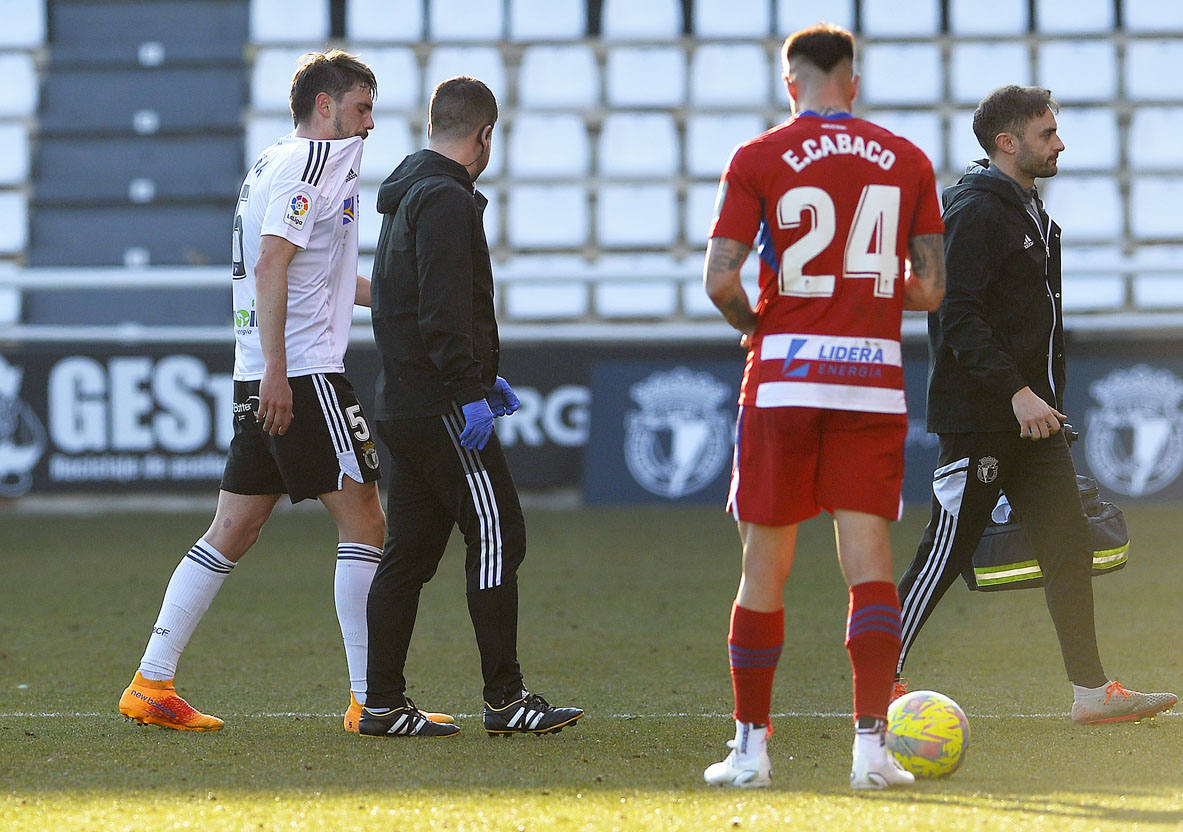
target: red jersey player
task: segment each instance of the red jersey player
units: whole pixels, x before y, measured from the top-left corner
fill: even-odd
[[[899,606],[892,575],[889,524],[898,514],[907,424],[900,345],[902,309],[936,311],[944,295],[943,231],[932,166],[922,152],[908,141],[849,113],[859,85],[853,72],[854,38],[841,27],[820,24],[789,36],[782,50],[784,77],[795,115],[789,121],[738,147],[722,177],[716,217],[710,233],[704,278],[707,293],[749,349],[742,387],[734,469],[728,503],[738,522],[743,548],[742,576],[732,612],[728,642],[735,701],[736,734],[729,757],[708,767],[703,776],[711,784],[754,787],[770,784],[770,764],[766,749],[773,677],[784,640],[783,589],[794,558],[797,524],[824,509],[833,513],[840,565],[851,590],[846,642],[853,668],[855,734],[851,783],[854,788],[881,788],[913,782],[884,749],[885,719],[900,642]],[[740,269],[755,239],[760,259],[760,297],[754,310],[740,282]]]

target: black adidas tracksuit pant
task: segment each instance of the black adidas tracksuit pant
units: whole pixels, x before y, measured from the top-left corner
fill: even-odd
[[[516,573],[525,555],[525,526],[518,495],[495,432],[483,451],[465,450],[458,441],[465,422],[458,408],[445,415],[377,422],[378,433],[390,451],[392,460],[387,501],[387,534],[382,557],[371,587],[367,611],[368,629],[367,706],[402,707],[406,688],[404,669],[422,587],[434,576],[453,528],[459,526],[467,548],[465,565],[468,606],[481,659],[485,701],[496,704],[519,695],[524,685],[517,657],[518,590]]]
[[[1073,683],[1094,688],[1108,681],[1099,658],[1095,632],[1091,578],[1092,551],[1086,519],[1081,504],[1072,460],[1063,432],[1038,441],[1019,438],[1017,430],[1004,432],[941,434],[938,468],[934,471],[932,514],[914,558],[898,585],[902,611],[902,647],[897,667],[898,676],[916,636],[947,589],[970,564],[1001,491],[1005,493],[1042,570],[1046,603],[1055,626],[1067,674]]]

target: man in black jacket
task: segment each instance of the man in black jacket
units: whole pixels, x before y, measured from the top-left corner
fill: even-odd
[[[1047,89],[1007,85],[985,96],[974,114],[973,131],[990,158],[973,164],[958,183],[943,193],[947,274],[946,294],[939,311],[929,315],[930,369],[927,410],[927,430],[939,434],[939,463],[934,473],[932,515],[912,562],[898,585],[904,627],[897,679],[917,634],[949,586],[969,564],[1001,491],[1005,494],[1035,553],[1044,578],[1045,599],[1057,633],[1066,670],[1074,689],[1073,720],[1087,724],[1132,721],[1157,714],[1178,702],[1174,693],[1146,694],[1126,689],[1104,674],[1096,642],[1091,581],[1092,548],[1063,427],[1064,338],[1061,308],[1060,229],[1046,214],[1034,185],[1036,178],[1054,176],[1063,143],[1057,135],[1057,104]]]
[[[377,430],[393,457],[387,502],[387,533],[383,554],[371,587],[368,606],[369,648],[367,701],[358,724],[361,735],[450,736],[460,731],[454,724],[433,722],[405,696],[404,667],[422,586],[434,575],[454,525],[465,537],[467,600],[483,668],[484,728],[492,735],[556,732],[583,716],[581,709],[555,707],[525,689],[517,657],[517,570],[525,555],[525,527],[517,492],[493,427],[494,417],[513,414],[520,402],[498,373],[499,343],[494,310],[492,269],[482,221],[487,200],[473,185],[488,164],[498,108],[492,92],[479,80],[460,76],[441,83],[433,93],[429,109],[428,148],[409,155],[379,187],[378,210],[384,215],[373,269],[371,317],[382,368],[377,384]]]

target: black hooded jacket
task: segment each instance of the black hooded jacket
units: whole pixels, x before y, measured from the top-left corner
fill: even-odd
[[[1060,228],[1041,212],[1044,227],[1049,228],[1047,248],[1014,183],[986,172],[987,160],[972,164],[963,177],[943,192],[947,286],[940,310],[928,316],[930,366],[927,404],[927,429],[933,433],[950,433],[1018,430],[1011,403],[1013,394],[1027,385],[1048,404],[1062,411],[1065,372],[1061,298],[1061,261]]]
[[[482,221],[487,199],[476,190],[467,171],[461,164],[426,148],[407,157],[379,187],[377,207],[383,218],[373,269],[371,294],[373,331],[383,365],[377,383],[376,419],[383,420],[440,415],[485,396],[497,377],[499,357],[499,341],[494,310],[492,269]]]

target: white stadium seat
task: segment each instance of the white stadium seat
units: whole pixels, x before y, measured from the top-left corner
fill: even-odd
[[[587,192],[579,185],[551,185],[519,185],[509,190],[507,213],[507,243],[515,249],[546,248],[576,248],[586,244],[588,237],[589,215]]]
[[[584,0],[510,0],[509,36],[512,41],[576,40],[585,36],[587,28],[587,12]]]
[[[1106,33],[1112,30],[1114,25],[1114,3],[1110,0],[1035,0],[1035,22],[1037,32],[1041,34],[1083,33],[1087,32]]]
[[[519,73],[517,91],[519,105],[524,108],[555,108],[581,110],[593,108],[600,103],[600,76],[594,52],[585,45],[565,46],[529,46],[523,50]]]
[[[718,195],[718,182],[709,184],[697,183],[690,185],[687,190],[683,228],[683,235],[687,244],[705,250],[710,225],[714,217],[714,210]]]
[[[487,243],[492,248],[502,243],[502,203],[500,191],[496,189],[482,186],[478,183],[478,187],[483,195],[487,198],[488,203],[484,211],[483,222]]]
[[[676,0],[604,0],[601,13],[601,33],[605,40],[636,40],[655,41],[676,39],[681,35],[683,22],[681,3]]]
[[[937,170],[941,170],[944,165],[943,133],[939,114],[928,111],[877,111],[867,114],[866,118],[892,132],[909,140],[923,151]]]
[[[685,101],[686,87],[686,74],[685,55],[682,49],[673,47],[618,47],[609,51],[605,71],[606,96],[609,105],[617,107],[656,106],[679,106]]]
[[[740,108],[761,108],[767,105],[771,79],[767,53],[760,44],[708,44],[697,47],[691,59],[691,102],[697,107]]]
[[[381,227],[382,217],[377,210],[377,199],[378,183],[364,184],[359,185],[357,219],[359,226],[359,248],[363,251],[373,251],[376,247]]]
[[[0,0],[0,20],[4,20],[4,25],[0,27],[0,48],[34,48],[42,46],[46,40],[46,0]]]
[[[490,42],[502,39],[504,34],[503,3],[484,0],[432,0],[429,4],[428,35],[432,42],[475,41]]]
[[[20,191],[11,190],[9,191],[0,191],[0,255],[15,255],[21,253],[28,244],[28,207],[26,195]]]
[[[1065,270],[1062,282],[1062,306],[1065,313],[1095,312],[1110,310],[1121,310],[1125,303],[1125,282],[1121,274],[1117,272],[1100,274],[1093,273],[1075,274]]]
[[[1109,107],[1064,107],[1057,116],[1058,132],[1067,149],[1059,155],[1059,168],[1063,171],[1086,170],[1111,170],[1119,161],[1119,137],[1116,111]]]
[[[953,101],[959,104],[976,104],[990,91],[1006,84],[1028,85],[1030,81],[1030,53],[1027,44],[1017,41],[959,43],[953,46],[950,64],[950,85]]]
[[[862,28],[864,34],[876,37],[891,36],[936,35],[940,28],[940,0],[862,0]]]
[[[598,164],[601,174],[610,177],[665,177],[675,174],[679,166],[678,138],[673,117],[664,113],[612,113],[604,119],[599,140]]]
[[[498,290],[502,298],[506,318],[512,322],[546,321],[586,317],[590,307],[590,292],[584,280],[589,270],[585,261],[577,255],[546,254],[514,257],[505,263],[493,267],[499,282]]]
[[[273,47],[261,48],[257,51],[250,75],[250,99],[253,109],[258,112],[277,113],[290,113],[289,97],[292,78],[296,70],[299,57],[309,50],[302,48]]]
[[[1183,107],[1143,107],[1135,110],[1131,121],[1127,148],[1130,167],[1136,170],[1177,170],[1183,160],[1180,154],[1179,136],[1183,134]]]
[[[329,0],[250,0],[250,41],[257,44],[306,44],[308,49],[319,49],[324,47],[324,42],[329,34]]]
[[[424,25],[424,12],[422,0],[348,0],[345,5],[346,18],[345,23],[347,37],[351,42],[364,43],[414,43],[423,39]],[[380,76],[379,85],[381,89],[383,80]]]
[[[1138,247],[1129,259],[1129,264],[1134,272],[1133,287],[1134,306],[1140,309],[1183,308],[1183,245],[1151,245]]]
[[[700,39],[763,38],[769,36],[771,21],[769,3],[765,0],[695,0],[693,7],[693,28],[695,36]]]
[[[782,37],[823,20],[842,26],[853,31],[855,18],[854,13],[854,0],[776,0],[776,33]]]
[[[524,113],[515,118],[509,129],[508,152],[508,167],[512,176],[521,178],[542,177],[546,178],[579,177],[587,175],[590,164],[590,143],[585,122],[580,116],[573,114],[536,114]]]
[[[39,81],[33,57],[28,53],[16,52],[6,53],[0,52],[0,77],[5,78],[5,95],[0,97],[0,117],[23,117],[32,116],[37,110],[39,99]]]
[[[736,147],[765,131],[766,127],[763,117],[753,114],[742,113],[731,115],[690,115],[686,122],[686,173],[691,176],[718,179]]]
[[[600,189],[597,205],[597,241],[602,246],[610,248],[648,248],[667,247],[676,240],[678,229],[678,209],[676,192],[671,185],[609,185]]]
[[[1126,31],[1150,33],[1179,32],[1183,31],[1183,4],[1175,0],[1123,0],[1123,24]]]
[[[939,102],[943,95],[941,54],[938,45],[925,43],[907,44],[875,44],[863,49],[862,100],[869,104],[931,104]]]
[[[1050,89],[1059,102],[1096,101],[1108,101],[1115,97],[1117,70],[1115,45],[1110,39],[1084,39],[1064,41],[1044,41],[1038,48],[1038,69],[1036,83]]]
[[[679,296],[679,282],[668,280],[636,279],[621,281],[604,281],[597,284],[594,289],[595,308],[599,317],[606,319],[667,319],[677,312]]]
[[[1075,176],[1061,174],[1053,178],[1037,182],[1049,214],[1061,227],[1065,244],[1081,241],[1094,242],[1116,240],[1122,233],[1123,226],[1122,209],[1123,203],[1117,180],[1109,176]]]
[[[982,0],[950,0],[949,9],[949,26],[951,31],[958,35],[1017,35],[1028,30],[1028,0],[991,0],[988,7],[988,13],[984,13]]]
[[[414,152],[427,141],[425,134],[418,142],[407,119],[391,115],[381,115],[376,120],[376,126],[365,141],[362,160],[361,178],[365,182],[381,183],[405,157]]]
[[[378,84],[378,95],[374,103],[376,123],[381,121],[383,112],[416,110],[422,102],[421,93],[420,67],[414,52],[410,47],[369,47],[359,50],[358,57],[367,63],[375,74]]]
[[[1128,98],[1135,100],[1183,100],[1183,86],[1178,81],[1183,75],[1183,40],[1134,40],[1127,44],[1125,58],[1125,90]]]
[[[13,122],[0,122],[0,187],[5,185],[18,186],[23,185],[28,178],[30,171],[30,159],[28,130],[23,123]]]
[[[424,76],[424,103],[429,102],[431,93],[440,82],[456,76],[467,75],[479,79],[488,86],[501,106],[505,105],[505,94],[507,88],[505,70],[499,48],[487,46],[448,46],[434,48],[430,54]]]
[[[244,147],[244,161],[247,166],[253,165],[261,152],[280,138],[291,133],[294,128],[291,115],[268,115],[248,114],[245,124]]]
[[[986,157],[986,153],[978,142],[972,129],[973,111],[958,111],[951,115],[948,131],[949,156],[945,167],[960,175],[970,163]]]
[[[1130,228],[1132,236],[1138,239],[1160,239],[1183,240],[1183,213],[1178,209],[1183,202],[1183,176],[1137,176],[1132,179],[1130,194]]]

